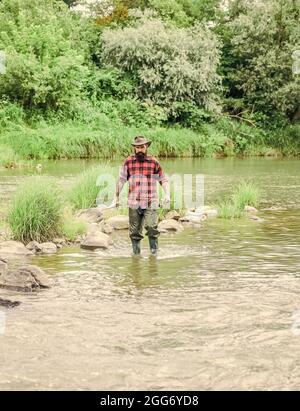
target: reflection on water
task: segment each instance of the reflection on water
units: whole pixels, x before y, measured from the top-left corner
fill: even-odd
[[[5,332],[0,335],[1,352],[0,389],[187,389],[300,389],[300,330],[300,219],[299,202],[300,190],[294,182],[299,173],[294,167],[288,166],[281,184],[283,189],[274,190],[275,201],[266,198],[265,207],[275,204],[282,206],[282,211],[264,211],[260,213],[261,221],[240,220],[234,223],[217,219],[206,221],[200,228],[188,229],[178,234],[162,235],[160,241],[160,253],[157,259],[149,257],[147,238],[143,241],[142,258],[132,258],[127,233],[114,235],[114,245],[108,252],[81,250],[77,247],[61,249],[57,255],[34,257],[33,261],[49,273],[52,289],[28,296],[2,291],[3,297],[17,298],[23,304],[12,310],[5,310]],[[224,188],[219,162],[214,160],[215,169],[206,162],[206,167],[214,184],[210,189],[211,197]],[[263,167],[258,167],[263,181],[277,183],[277,168],[269,167],[266,159]],[[252,169],[252,161],[246,161],[234,170],[238,179],[246,170]],[[230,162],[223,172],[226,185],[234,178]]]

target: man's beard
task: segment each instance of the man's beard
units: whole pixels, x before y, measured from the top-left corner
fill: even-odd
[[[146,153],[141,152],[137,152],[136,154],[136,158],[141,162],[143,162],[145,159]]]

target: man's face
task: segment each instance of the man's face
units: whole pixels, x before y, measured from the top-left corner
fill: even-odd
[[[139,145],[141,146],[136,146],[135,149],[135,154],[141,153],[146,154],[147,150],[147,145]]]

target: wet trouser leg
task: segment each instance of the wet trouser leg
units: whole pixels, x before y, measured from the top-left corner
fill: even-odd
[[[146,231],[146,235],[148,236],[150,251],[152,255],[156,255],[158,250],[158,239],[160,232],[159,234],[158,227],[158,210],[149,208],[145,210],[144,217],[144,223]]]
[[[142,230],[143,232],[143,228],[144,212],[141,211],[143,210],[137,209],[129,208],[129,235],[131,239],[133,251],[134,254],[140,254],[140,242],[143,237]]]
[[[158,239],[159,235],[158,226],[158,210],[149,208],[145,209],[137,209],[129,208],[129,235],[131,239],[134,254],[140,254],[140,242],[143,238],[143,226],[145,226],[146,234],[148,237],[151,254],[156,255],[158,250]]]

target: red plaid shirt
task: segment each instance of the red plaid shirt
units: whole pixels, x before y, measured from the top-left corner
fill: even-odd
[[[157,190],[157,181],[161,184],[168,181],[157,159],[152,156],[146,155],[144,161],[139,161],[135,155],[130,155],[125,161],[121,169],[119,180],[119,184],[123,185],[127,180],[129,183],[128,206],[131,208],[137,208],[139,207],[143,209],[148,208],[158,208],[159,204]]]

